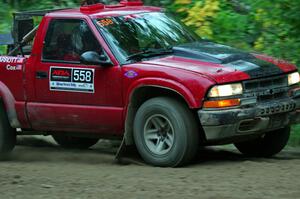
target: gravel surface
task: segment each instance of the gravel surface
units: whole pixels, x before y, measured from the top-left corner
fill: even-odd
[[[252,199],[271,198],[290,199],[300,198],[300,148],[288,148],[272,159],[256,159],[244,158],[231,146],[204,149],[199,152],[199,156],[194,163],[184,168],[157,168],[149,166],[143,164],[138,155],[133,155],[134,159],[127,159],[121,164],[117,164],[114,160],[114,155],[117,143],[101,140],[96,146],[89,150],[66,150],[56,146],[50,138],[30,137],[19,138],[19,143],[9,160],[0,162],[0,199],[29,199],[42,198],[77,199],[93,198],[116,199],[120,198],[125,199],[148,199],[165,198],[179,199],[186,198],[204,198],[219,199],[236,198],[240,199],[247,198]]]

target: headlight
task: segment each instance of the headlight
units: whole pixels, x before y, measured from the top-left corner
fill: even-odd
[[[300,82],[300,77],[299,72],[296,72],[292,73],[288,75],[288,84],[289,86],[292,85],[296,84]]]
[[[243,87],[241,83],[237,83],[235,84],[231,84],[215,86],[211,89],[208,95],[208,97],[225,97],[230,96],[239,95],[243,94]]]

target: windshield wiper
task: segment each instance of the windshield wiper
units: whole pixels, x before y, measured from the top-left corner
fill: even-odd
[[[128,56],[126,60],[128,61],[136,58],[140,59],[145,58],[156,56],[162,55],[169,54],[173,53],[173,47],[169,47],[167,48],[155,49],[153,48],[145,49],[137,53],[133,54],[129,56]]]

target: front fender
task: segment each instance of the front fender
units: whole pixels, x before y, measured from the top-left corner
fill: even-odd
[[[167,79],[159,78],[153,78],[149,77],[147,78],[138,79],[138,80],[131,84],[127,92],[126,101],[126,105],[127,103],[128,105],[131,100],[132,95],[136,89],[146,86],[150,86],[163,88],[174,91],[175,92],[182,96],[183,98],[189,106],[191,108],[198,108],[200,105],[201,101],[197,100],[197,99],[189,89],[182,84],[176,81]]]
[[[210,86],[215,83],[210,80],[197,74],[195,75],[191,75],[186,78],[180,76],[172,76],[178,79],[176,80],[171,79],[156,77],[146,77],[138,79],[130,83],[127,88],[125,92],[125,99],[126,107],[124,113],[125,123],[125,127],[124,142],[126,145],[130,145],[134,143],[133,134],[133,126],[134,122],[135,114],[137,110],[136,108],[131,106],[135,92],[139,89],[143,87],[153,87],[166,89],[176,93],[181,96],[184,101],[186,102],[190,109],[197,109],[201,108],[203,100],[207,90]]]

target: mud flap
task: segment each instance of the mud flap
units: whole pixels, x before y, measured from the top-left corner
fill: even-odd
[[[124,136],[120,145],[115,156],[115,163],[125,165],[131,164],[142,165],[142,166],[146,165],[139,155],[136,148],[135,149],[135,145],[129,145],[131,146],[126,145],[125,136]]]
[[[115,156],[115,160],[118,164],[120,162],[122,157],[126,150],[126,148],[125,137],[123,137],[122,141],[119,147]]]

